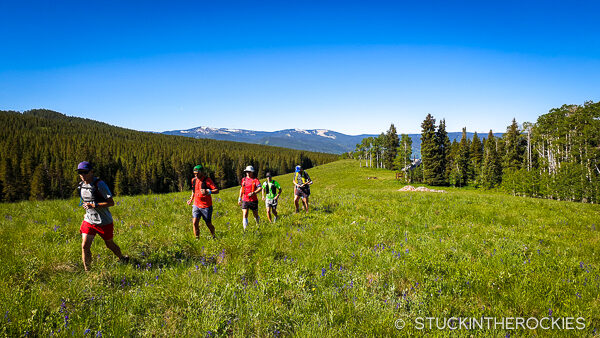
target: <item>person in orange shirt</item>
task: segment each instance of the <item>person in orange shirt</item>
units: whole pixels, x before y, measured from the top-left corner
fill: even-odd
[[[215,228],[212,223],[212,214],[213,212],[212,199],[211,195],[220,193],[218,189],[210,177],[207,177],[203,165],[198,165],[194,167],[194,177],[191,182],[192,186],[192,194],[187,203],[189,205],[193,203],[193,210],[192,214],[193,218],[193,232],[197,240],[199,237],[199,223],[201,217],[205,222],[212,235],[213,239],[216,239],[215,232]]]

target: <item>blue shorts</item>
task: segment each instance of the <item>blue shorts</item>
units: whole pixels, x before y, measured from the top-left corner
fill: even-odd
[[[192,211],[193,218],[202,218],[207,223],[211,222],[212,220],[213,206],[211,206],[207,208],[199,208],[195,205],[193,205],[193,213]]]

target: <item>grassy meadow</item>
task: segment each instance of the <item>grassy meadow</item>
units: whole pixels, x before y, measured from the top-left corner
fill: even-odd
[[[193,238],[190,207],[185,204],[190,192],[115,198],[117,205],[111,209],[115,222],[115,241],[132,260],[131,264],[121,265],[98,236],[94,242],[92,272],[83,273],[79,228],[84,212],[76,199],[0,204],[0,334],[4,336],[147,336],[160,335],[191,336],[363,336],[432,334],[438,336],[592,336],[600,334],[600,207],[595,205],[516,197],[496,192],[446,188],[447,193],[397,192],[403,186],[390,171],[360,168],[357,161],[343,160],[307,170],[313,180],[310,213],[293,214],[291,174],[275,178],[283,185],[277,224],[268,224],[263,202],[260,206],[261,224],[257,226],[251,215],[249,229],[244,233],[237,199],[239,188],[231,188],[213,196],[214,210],[213,220],[219,240],[212,240],[202,221],[200,241]],[[552,317],[584,317],[586,327],[582,330],[464,330],[417,329],[413,323],[416,317]],[[407,325],[400,330],[394,327],[397,319],[403,319]]]

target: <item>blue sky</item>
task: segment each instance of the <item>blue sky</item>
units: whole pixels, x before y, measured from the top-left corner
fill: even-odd
[[[394,122],[399,132],[416,133],[427,112],[446,120],[449,131],[504,131],[514,116],[518,122],[532,121],[556,106],[600,100],[600,29],[597,20],[600,2],[568,1],[413,1],[353,1],[201,1],[179,2],[141,1],[1,1],[0,14],[0,109],[24,110],[41,107],[137,130],[161,131],[205,126],[264,130],[325,128],[351,134],[383,132]]]

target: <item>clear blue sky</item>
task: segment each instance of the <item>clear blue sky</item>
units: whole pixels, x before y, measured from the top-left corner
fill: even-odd
[[[520,122],[533,121],[553,107],[592,100],[600,102],[600,1],[563,1],[388,1],[247,1],[239,2],[217,1],[24,1],[0,1],[0,109],[24,110],[41,107],[137,130],[162,131],[203,126],[267,130],[294,128],[312,129],[323,128],[351,134],[383,132],[394,122],[399,132],[419,132],[421,123],[427,113],[446,119],[449,131],[459,131],[465,125],[470,132],[504,131],[514,116]]]

